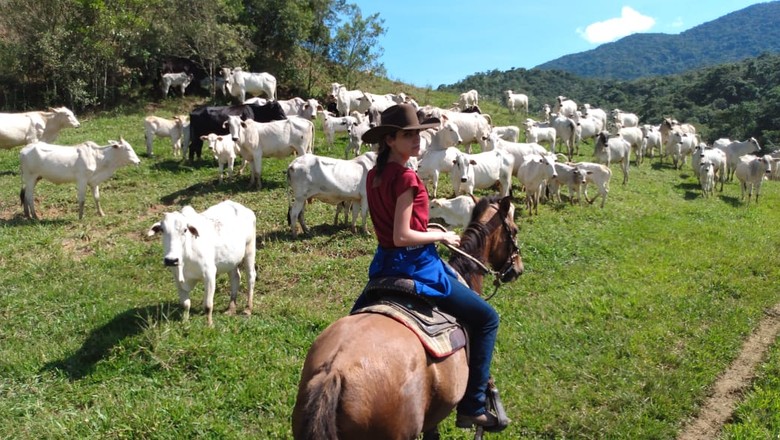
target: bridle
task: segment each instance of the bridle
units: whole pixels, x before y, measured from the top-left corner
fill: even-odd
[[[490,268],[480,260],[457,247],[445,243],[441,243],[452,251],[460,255],[474,263],[482,270],[485,275],[489,274],[494,276],[494,280],[493,284],[495,288],[493,293],[484,299],[488,302],[497,292],[499,287],[503,284],[505,279],[513,269],[513,261],[521,255],[520,249],[517,243],[516,231],[513,232],[508,223],[505,216],[500,216],[502,227],[504,231],[510,239],[505,241],[511,248],[507,259],[500,271],[495,271]],[[491,205],[496,211],[492,218],[485,223],[486,226],[493,222],[493,219],[500,214],[500,210]],[[433,223],[429,223],[429,227],[434,227],[446,231],[448,230],[440,224]]]

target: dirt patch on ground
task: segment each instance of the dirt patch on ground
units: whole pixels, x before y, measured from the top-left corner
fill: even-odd
[[[678,436],[677,440],[709,440],[716,439],[724,424],[730,420],[735,408],[751,385],[752,381],[755,376],[756,368],[765,357],[767,352],[776,339],[780,329],[780,303],[768,311],[753,334],[746,340],[738,357],[713,385],[711,395],[704,403],[698,416],[685,427]]]

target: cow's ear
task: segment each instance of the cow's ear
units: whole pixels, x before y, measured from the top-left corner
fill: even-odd
[[[477,165],[477,162],[473,159],[468,162],[472,165]]]
[[[193,236],[193,237],[197,238],[200,236],[196,227],[191,225],[188,225],[187,228],[189,231]]]
[[[147,232],[147,236],[152,236],[162,231],[162,227],[160,222],[158,222],[151,226],[151,227]]]
[[[240,125],[241,125],[242,128],[247,128],[247,125],[243,120]]]
[[[207,138],[207,136],[203,135],[201,135],[200,138],[202,140],[206,140]]]
[[[229,121],[226,120],[223,124],[222,126],[223,130],[225,127],[226,129]]]

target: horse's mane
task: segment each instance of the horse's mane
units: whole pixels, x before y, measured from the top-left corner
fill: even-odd
[[[490,231],[485,223],[481,223],[480,220],[485,212],[491,205],[499,202],[503,198],[498,195],[493,195],[480,198],[473,211],[469,224],[463,232],[461,238],[460,249],[470,255],[479,255],[486,244]],[[464,277],[468,274],[474,271],[481,270],[474,262],[458,253],[452,253],[450,258],[449,263],[454,269]]]

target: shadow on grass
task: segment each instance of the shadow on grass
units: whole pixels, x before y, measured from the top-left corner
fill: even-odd
[[[31,219],[27,218],[20,212],[9,219],[0,219],[0,226],[26,226],[32,223],[46,226],[47,225],[61,225],[72,222],[70,220],[62,219]]]
[[[9,176],[18,175],[18,172],[11,170],[2,170],[4,171],[0,171],[0,177],[5,176]]]
[[[351,224],[343,224],[335,225],[326,223],[319,225],[308,225],[309,230],[309,234],[304,234],[298,225],[298,234],[297,239],[293,240],[289,225],[283,229],[270,231],[262,234],[258,234],[256,242],[257,244],[256,248],[260,249],[265,241],[273,242],[278,242],[282,241],[289,242],[303,241],[315,238],[321,236],[329,236],[331,240],[335,239],[338,235],[346,233],[353,233],[351,229]],[[362,229],[362,223],[358,221],[355,234],[363,234]]]
[[[217,192],[229,195],[238,193],[253,192],[257,191],[256,185],[250,185],[248,179],[236,178],[231,182],[225,180],[221,185],[218,181],[218,177],[206,182],[200,182],[161,197],[160,200],[165,206],[178,205],[182,206],[190,204],[193,198],[199,195]],[[278,189],[286,186],[286,183],[275,181],[263,181],[261,191]]]
[[[51,371],[58,370],[66,374],[71,381],[79,380],[90,374],[98,362],[106,358],[113,348],[126,338],[142,333],[148,326],[150,322],[164,320],[181,320],[181,309],[176,302],[166,302],[145,307],[133,308],[121,313],[105,324],[92,330],[82,346],[74,353],[66,358],[50,362],[43,366],[42,371]]]

